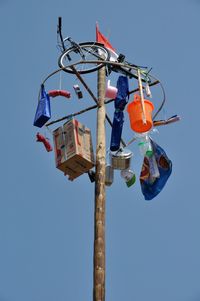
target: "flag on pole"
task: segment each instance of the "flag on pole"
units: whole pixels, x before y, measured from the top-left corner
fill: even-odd
[[[108,40],[99,30],[98,24],[96,21],[96,41],[100,43],[104,44],[104,46],[110,50],[113,50],[111,51],[115,52],[115,50],[112,46]]]

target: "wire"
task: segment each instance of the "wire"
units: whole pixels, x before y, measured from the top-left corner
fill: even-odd
[[[156,116],[159,114],[163,107],[166,101],[166,96],[164,88],[162,83],[159,79],[159,82],[161,89],[163,93],[163,100],[160,106],[156,112],[156,114],[155,112],[152,119],[155,120]],[[152,76],[154,79],[154,80],[158,80],[156,77]]]

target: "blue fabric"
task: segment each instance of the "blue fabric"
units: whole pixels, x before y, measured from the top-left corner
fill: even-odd
[[[122,132],[124,120],[124,115],[123,111],[115,111],[114,114],[112,130],[111,136],[110,149],[112,151],[117,151],[119,149],[120,145],[120,143]]]
[[[115,105],[115,109],[118,109],[123,111],[125,107],[128,102],[127,97],[129,95],[129,91],[128,78],[124,76],[119,76],[117,83],[117,88],[118,90],[114,105]]]
[[[153,181],[150,173],[149,162],[147,157],[144,158],[144,160],[141,173],[140,175],[140,179],[141,189],[144,196],[145,200],[151,200],[161,192],[165,185],[172,171],[172,163],[170,159],[167,156],[164,150],[158,145],[153,141],[151,140],[152,145],[156,161],[160,175],[160,177],[158,178],[154,178]]]
[[[117,151],[120,147],[120,143],[122,132],[124,120],[124,115],[123,111],[127,103],[128,102],[127,97],[129,94],[129,90],[128,81],[127,77],[123,76],[119,76],[117,83],[117,88],[118,90],[116,98],[114,104],[115,110],[113,119],[113,123],[111,135],[110,150],[113,151]]]
[[[41,94],[36,111],[36,112],[33,125],[36,126],[40,128],[51,118],[51,113],[50,100],[49,96],[45,91],[44,87],[42,85],[41,90]]]

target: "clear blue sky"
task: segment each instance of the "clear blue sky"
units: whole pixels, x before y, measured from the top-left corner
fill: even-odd
[[[47,74],[56,69],[59,52],[56,47],[56,28],[58,15],[63,17],[63,30],[66,35],[71,36],[78,42],[95,40],[95,21],[99,22],[100,29],[105,35],[109,34],[112,45],[120,52],[124,53],[129,61],[153,67],[153,73],[161,79],[166,89],[167,102],[164,110],[160,115],[160,119],[176,114],[181,115],[183,121],[159,129],[159,133],[154,136],[156,142],[164,148],[173,163],[173,172],[164,190],[152,202],[146,202],[142,196],[138,178],[136,185],[128,189],[116,171],[114,184],[106,192],[106,300],[113,301],[161,301],[200,301],[200,238],[199,165],[198,158],[200,145],[199,140],[199,118],[200,106],[199,98],[200,42],[199,38],[200,18],[200,0],[142,1],[73,1],[69,2],[64,0],[50,1],[0,0],[1,52],[1,149],[0,248],[0,301],[37,301],[92,300],[93,256],[93,231],[94,187],[85,174],[71,184],[55,166],[54,154],[45,152],[41,144],[34,142],[37,129],[32,126],[40,83]],[[86,91],[83,100],[79,101],[74,97],[71,101],[57,100],[52,104],[53,116],[60,117],[93,103]],[[91,128],[95,139],[95,112],[80,116],[79,120]],[[130,147],[134,154],[133,167],[139,177],[141,167],[141,158],[135,145]],[[77,82],[74,77],[63,75],[63,87],[69,89]],[[152,89],[155,105],[161,100],[161,92],[156,88]],[[48,89],[58,88],[59,80],[58,76],[48,82]],[[124,128],[124,138],[129,139],[132,135],[127,119]],[[96,74],[86,77],[92,88],[96,90]],[[109,146],[110,130],[107,126],[107,147]],[[111,104],[107,109],[112,119],[113,108]],[[117,77],[113,75],[110,82],[115,83]],[[137,85],[132,81],[131,86]]]

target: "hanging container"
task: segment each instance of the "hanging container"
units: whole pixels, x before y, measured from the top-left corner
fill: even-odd
[[[140,96],[137,94],[135,94],[134,99],[131,103],[128,104],[127,109],[128,114],[129,112],[130,125],[133,131],[140,133],[143,133],[148,131],[152,128],[153,124],[152,117],[152,112],[154,108],[154,107],[153,103],[148,100],[144,99],[144,100],[146,123],[143,122],[143,114],[141,100]]]
[[[105,173],[105,185],[107,186],[111,186],[113,182],[114,176],[114,172],[113,168],[109,163],[107,166],[106,164]]]
[[[115,152],[116,153],[112,152],[110,154],[110,158],[111,164],[114,170],[115,169],[121,170],[128,169],[130,167],[131,159],[132,155],[133,155],[131,151],[129,150],[122,150]]]
[[[121,170],[121,176],[124,180],[127,186],[127,187],[131,187],[134,183],[135,185],[136,180],[136,176],[134,172],[132,170],[128,169],[124,170]]]
[[[105,97],[111,99],[115,99],[117,95],[118,89],[115,87],[110,85],[110,80],[108,80],[106,90]]]
[[[151,144],[151,140],[150,140],[148,132],[144,133],[140,133],[140,135],[138,132],[137,137],[139,143],[138,144],[141,155],[144,156],[151,157],[153,154],[153,149]]]

